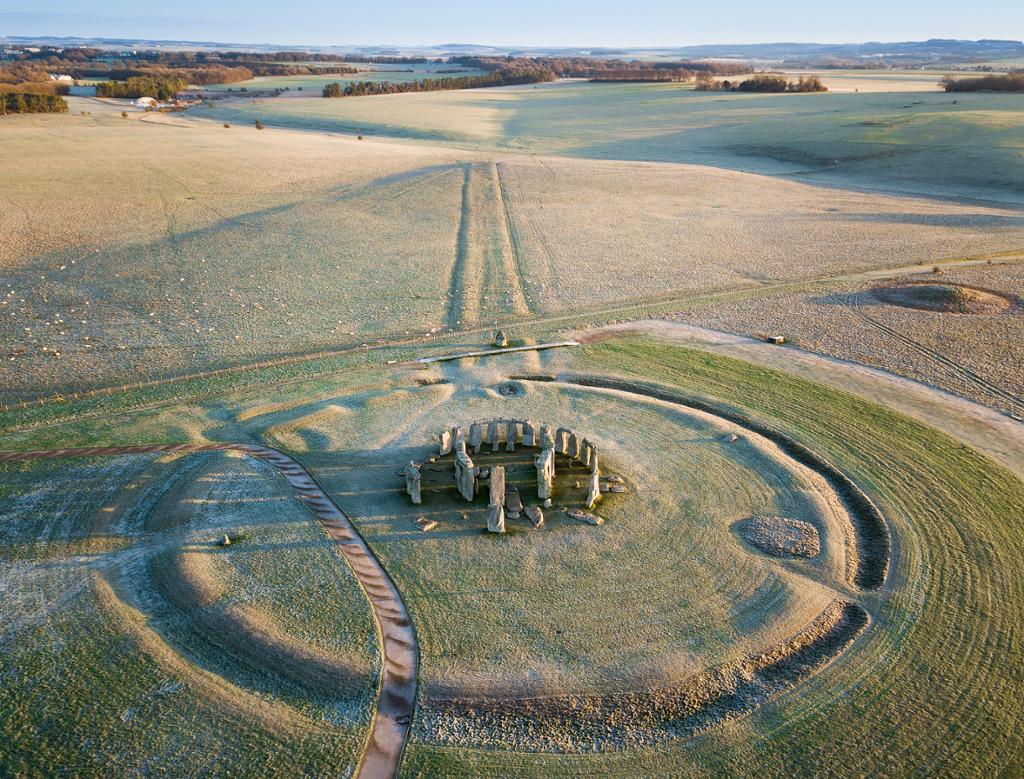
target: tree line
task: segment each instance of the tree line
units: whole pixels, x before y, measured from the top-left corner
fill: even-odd
[[[63,50],[45,47],[33,53],[24,48],[8,53],[8,62],[0,62],[0,71],[31,73],[34,77],[18,79],[23,82],[41,83],[48,80],[48,73],[56,72],[71,75],[74,79],[97,78],[116,80],[145,77],[162,78],[180,78],[191,84],[202,85],[245,81],[257,76],[313,75],[321,73],[356,73],[359,69],[344,63],[340,55],[324,55],[305,52],[274,52],[268,53],[222,52],[145,51],[120,54],[89,48]],[[334,63],[326,67],[314,63]]]
[[[611,69],[594,72],[589,77],[589,81],[614,82],[687,82],[693,80],[695,76],[694,72],[681,68],[643,68],[641,69]]]
[[[102,82],[96,85],[96,94],[100,97],[136,99],[142,97],[151,97],[161,100],[170,100],[176,98],[178,93],[186,88],[187,82],[180,78],[161,78],[147,77],[131,77],[123,81],[112,81]]]
[[[826,92],[827,88],[823,84],[818,76],[800,76],[797,81],[789,81],[785,76],[777,74],[759,73],[743,81],[717,80],[708,73],[697,74],[695,89],[702,91],[729,91],[771,93],[803,93]]]
[[[956,78],[948,76],[941,79],[940,84],[946,92],[1024,92],[1024,71],[1012,71],[1003,75],[990,75],[977,78]]]
[[[541,68],[517,68],[491,71],[485,74],[457,77],[428,78],[404,82],[378,81],[355,81],[342,85],[337,82],[328,83],[321,92],[324,97],[343,97],[465,89],[547,82],[554,80],[555,76],[551,71]]]
[[[68,105],[62,96],[47,94],[36,94],[14,93],[0,93],[0,115],[22,113],[63,113],[68,111]]]
[[[739,63],[672,61],[655,61],[604,59],[589,57],[510,57],[457,56],[450,58],[450,62],[485,70],[494,70],[508,67],[513,63],[518,63],[522,66],[540,67],[552,71],[558,78],[585,78],[597,80],[602,73],[610,72],[663,71],[687,71],[693,73],[704,72],[724,76],[741,74],[748,71],[750,67]]]

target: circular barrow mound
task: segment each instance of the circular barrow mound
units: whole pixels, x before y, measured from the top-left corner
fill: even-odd
[[[989,315],[1003,312],[1013,304],[1013,299],[1006,295],[989,290],[957,284],[930,282],[916,282],[912,283],[882,286],[874,289],[873,294],[878,300],[891,305],[930,311],[960,314]]]

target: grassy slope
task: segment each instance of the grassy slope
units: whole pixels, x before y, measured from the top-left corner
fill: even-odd
[[[250,538],[218,554],[217,570],[231,572],[213,589],[223,588],[222,602],[241,605],[281,626],[286,635],[352,659],[369,671],[372,665],[373,629],[364,599],[318,529],[268,467],[216,455],[187,494],[175,496],[169,470],[144,457],[7,464],[0,475],[0,573],[6,604],[0,616],[0,711],[0,774],[103,773],[147,773],[169,764],[214,774],[285,775],[299,769],[318,775],[354,763],[362,747],[370,703],[362,687],[348,700],[321,696],[320,709],[304,705],[304,716],[286,702],[290,691],[269,669],[253,666],[254,653],[231,658],[210,645],[156,593],[169,583],[149,581],[141,558],[161,549],[192,549],[208,555],[212,526],[246,528]],[[237,645],[259,643],[236,633],[230,637]],[[150,515],[159,519],[161,527],[141,530]],[[164,535],[173,526],[177,541]],[[127,603],[138,599],[144,612]]]
[[[835,460],[877,499],[892,524],[896,539],[895,562],[888,589],[874,608],[875,626],[850,655],[793,692],[742,721],[668,750],[593,757],[492,753],[411,745],[405,764],[406,775],[634,775],[640,772],[686,775],[729,772],[735,775],[766,776],[839,774],[905,775],[911,773],[970,776],[1014,775],[1024,768],[1018,732],[1024,720],[1020,696],[1022,651],[1015,638],[1024,626],[1024,588],[1019,564],[1024,550],[1024,485],[987,459],[934,430],[852,396],[732,360],[643,340],[630,340],[588,348],[575,367],[648,377],[749,409]]]
[[[249,124],[257,115],[270,124],[307,129],[362,130],[369,134],[452,142],[471,147],[596,158],[696,163],[779,175],[813,174],[811,178],[860,186],[873,186],[949,196],[972,195],[1021,203],[1024,133],[1017,118],[1020,102],[1014,95],[978,94],[952,97],[943,93],[881,93],[798,95],[755,95],[695,92],[681,85],[589,84],[570,82],[544,86],[333,101],[279,99],[254,105],[235,104],[203,111],[202,116]]]
[[[402,590],[421,640],[421,689],[488,688],[530,693],[621,689],[626,679],[664,680],[750,653],[799,632],[834,595],[826,589],[744,550],[729,526],[749,514],[783,514],[811,519],[818,517],[788,472],[753,449],[723,443],[703,421],[649,405],[579,390],[535,386],[524,396],[499,401],[502,414],[564,423],[587,435],[596,434],[606,471],[621,473],[633,486],[626,500],[611,496],[599,508],[608,524],[593,529],[550,509],[543,532],[530,531],[525,520],[509,521],[510,534],[502,538],[483,535],[485,500],[470,506],[453,495],[447,463],[425,469],[424,505],[411,506],[393,475],[405,461],[428,457],[433,429],[448,420],[470,420],[495,414],[495,399],[475,392],[444,398],[441,386],[377,397],[350,396],[294,409],[266,431],[271,441],[302,447],[299,456],[351,514]],[[582,503],[587,488],[584,469],[557,478],[555,504]],[[508,478],[518,484],[525,503],[537,504],[533,464],[520,454]],[[439,528],[425,536],[411,522],[419,515],[439,520]],[[483,454],[473,461],[486,468],[495,456]],[[674,446],[677,455],[668,460],[658,454]],[[817,580],[815,569],[800,571]]]

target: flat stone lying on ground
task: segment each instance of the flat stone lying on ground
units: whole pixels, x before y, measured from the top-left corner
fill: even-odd
[[[570,509],[565,510],[567,515],[572,518],[589,524],[599,526],[604,524],[604,519],[592,513],[576,509]]]

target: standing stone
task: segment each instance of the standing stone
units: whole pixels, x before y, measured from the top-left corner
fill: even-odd
[[[516,444],[518,436],[518,423],[513,420],[506,421],[506,451],[511,452],[515,451]]]
[[[593,448],[589,441],[585,439],[582,440],[581,447],[580,460],[585,467],[589,467],[591,462]]]
[[[487,527],[490,532],[499,533],[505,533],[505,520],[503,504],[505,499],[505,470],[503,466],[497,465],[490,469],[490,484],[487,523]]]
[[[508,511],[507,515],[509,519],[518,519],[522,511],[523,507],[519,491],[515,485],[510,484],[505,487],[504,503],[505,507]]]
[[[598,472],[599,468],[598,448],[595,446],[592,447],[591,459],[590,464],[591,472],[594,473]]]
[[[440,438],[439,455],[444,456],[452,451],[453,442],[451,433],[449,430],[441,431]]]
[[[544,522],[544,514],[540,507],[534,506],[525,506],[524,512],[531,523],[535,528],[539,528],[543,526]]]
[[[495,332],[494,337],[494,346],[500,348],[506,348],[508,345],[508,338],[503,330],[500,329]]]
[[[536,445],[536,430],[531,421],[527,420],[523,422],[523,431],[522,440],[523,446],[532,447]]]
[[[470,425],[469,436],[469,444],[473,449],[474,453],[478,453],[481,449],[483,437],[483,429],[480,422],[474,422]]]
[[[413,504],[418,505],[422,503],[421,492],[421,478],[420,466],[413,461],[409,461],[411,462],[402,470],[405,477],[407,492],[411,498]]]
[[[465,430],[461,427],[456,426],[451,429],[452,443],[453,447],[457,448],[459,440],[465,442],[466,436]]]
[[[552,428],[544,424],[540,429],[540,436],[539,441],[536,442],[536,445],[543,449],[553,447],[555,442],[554,434]]]
[[[588,509],[592,508],[597,501],[601,498],[600,481],[599,474],[597,471],[593,471],[590,476],[588,492],[586,502],[586,506]]]
[[[568,436],[568,448],[567,453],[570,457],[575,459],[579,457],[581,450],[579,437],[571,431]]]
[[[552,491],[552,484],[555,472],[555,456],[554,449],[549,447],[542,450],[535,461],[537,472],[538,498],[543,499],[550,499]]]
[[[497,452],[500,447],[500,431],[501,427],[498,420],[492,420],[488,426],[488,441],[492,446],[492,451]]]
[[[464,439],[456,451],[455,470],[455,476],[459,491],[463,498],[471,503],[474,498],[476,491],[476,480],[477,472],[472,460],[466,452]]]
[[[568,439],[571,431],[566,428],[558,428],[555,434],[555,452],[565,455],[568,454]]]

